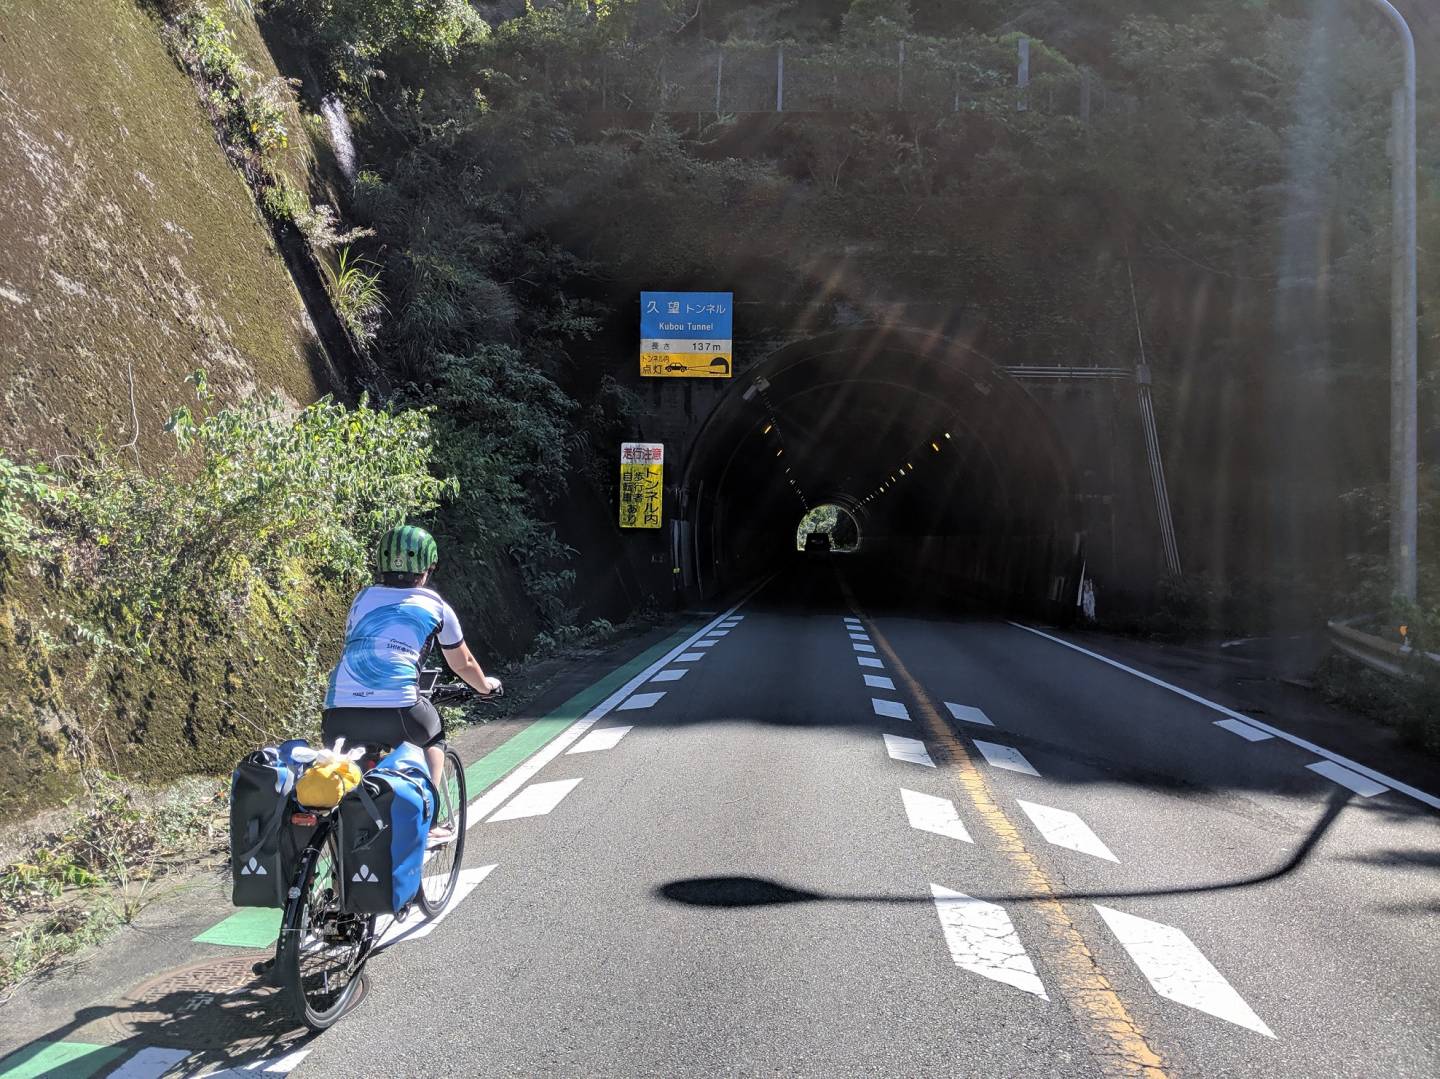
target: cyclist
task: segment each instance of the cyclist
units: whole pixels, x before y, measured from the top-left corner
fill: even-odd
[[[427,582],[438,561],[438,547],[432,535],[417,526],[405,525],[386,532],[380,540],[377,557],[380,583],[363,588],[350,607],[342,656],[330,676],[322,722],[322,735],[326,745],[343,736],[348,743],[399,745],[406,741],[423,748],[437,789],[442,781],[444,764],[442,720],[434,704],[419,693],[418,684],[422,663],[433,642],[438,641],[449,669],[483,696],[501,689],[500,680],[486,675],[466,645],[456,613]],[[443,841],[450,836],[435,834],[445,829],[435,829],[431,840]]]

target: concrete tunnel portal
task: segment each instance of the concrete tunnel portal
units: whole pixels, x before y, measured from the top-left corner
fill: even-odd
[[[681,487],[678,561],[687,591],[706,598],[795,560],[796,523],[809,508],[834,502],[852,515],[864,539],[863,559],[894,577],[895,585],[1032,607],[1060,600],[1079,567],[1082,539],[1074,492],[1074,467],[1059,432],[1029,393],[989,359],[953,339],[919,331],[865,325],[785,345],[736,379],[706,417],[688,455]]]

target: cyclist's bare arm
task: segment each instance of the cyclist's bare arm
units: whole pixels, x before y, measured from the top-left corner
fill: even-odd
[[[453,648],[441,648],[444,658],[451,671],[480,695],[487,696],[501,687],[500,680],[486,675],[464,642]]]

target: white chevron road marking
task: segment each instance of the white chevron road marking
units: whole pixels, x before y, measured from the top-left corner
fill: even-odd
[[[632,730],[633,726],[619,726],[593,730],[587,734],[568,750],[568,754],[580,754],[607,750],[613,748],[626,734]]]
[[[498,811],[488,818],[489,823],[546,815],[553,811],[568,794],[582,781],[579,777],[575,779],[535,783],[525,788]]]
[[[960,818],[954,805],[950,800],[901,788],[901,794],[909,822],[913,828],[969,843],[974,842]]]
[[[974,743],[989,764],[994,767],[1039,777],[1039,773],[1035,769],[1020,751],[1011,747],[976,739]]]
[[[924,743],[920,740],[899,736],[884,734],[883,736],[887,753],[892,759],[914,763],[933,768],[936,767]]]
[[[1118,859],[1080,817],[1075,813],[1017,799],[1017,803],[1049,843],[1092,856],[1118,863]]]
[[[1307,768],[1342,786],[1347,788],[1364,797],[1370,797],[1387,792],[1389,788],[1365,776],[1344,767],[1334,762],[1327,760],[1308,765]]]
[[[662,692],[638,693],[634,694],[619,705],[615,710],[620,711],[638,710],[647,709],[653,706],[666,695]]]
[[[871,704],[876,715],[909,721],[911,718],[906,707],[903,703],[875,698],[871,698]]]
[[[1272,1038],[1274,1034],[1181,930],[1096,904],[1095,908],[1157,993],[1166,998]]]
[[[931,883],[932,895],[948,948],[957,967],[1014,987],[1048,1000],[1048,995],[1004,908]]]
[[[993,727],[993,723],[981,709],[974,707],[949,702],[945,702],[945,706],[956,720]]]
[[[1215,725],[1251,742],[1256,742],[1271,739],[1273,736],[1249,724],[1233,719],[1215,721]]]

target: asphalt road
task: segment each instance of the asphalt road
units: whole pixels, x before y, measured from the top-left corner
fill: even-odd
[[[799,596],[793,582],[766,589],[734,611],[740,619],[664,667],[684,676],[647,684],[576,743],[544,766],[515,810],[471,829],[467,866],[496,866],[429,938],[374,958],[370,996],[332,1032],[314,1041],[297,1075],[347,1077],[365,1060],[394,1075],[1041,1075],[1428,1076],[1440,1073],[1440,979],[1434,966],[1440,915],[1440,813],[1394,790],[1365,797],[1306,766],[1324,759],[1275,736],[1254,742],[1218,725],[1215,710],[1007,622],[872,615],[862,601],[812,581]]]

